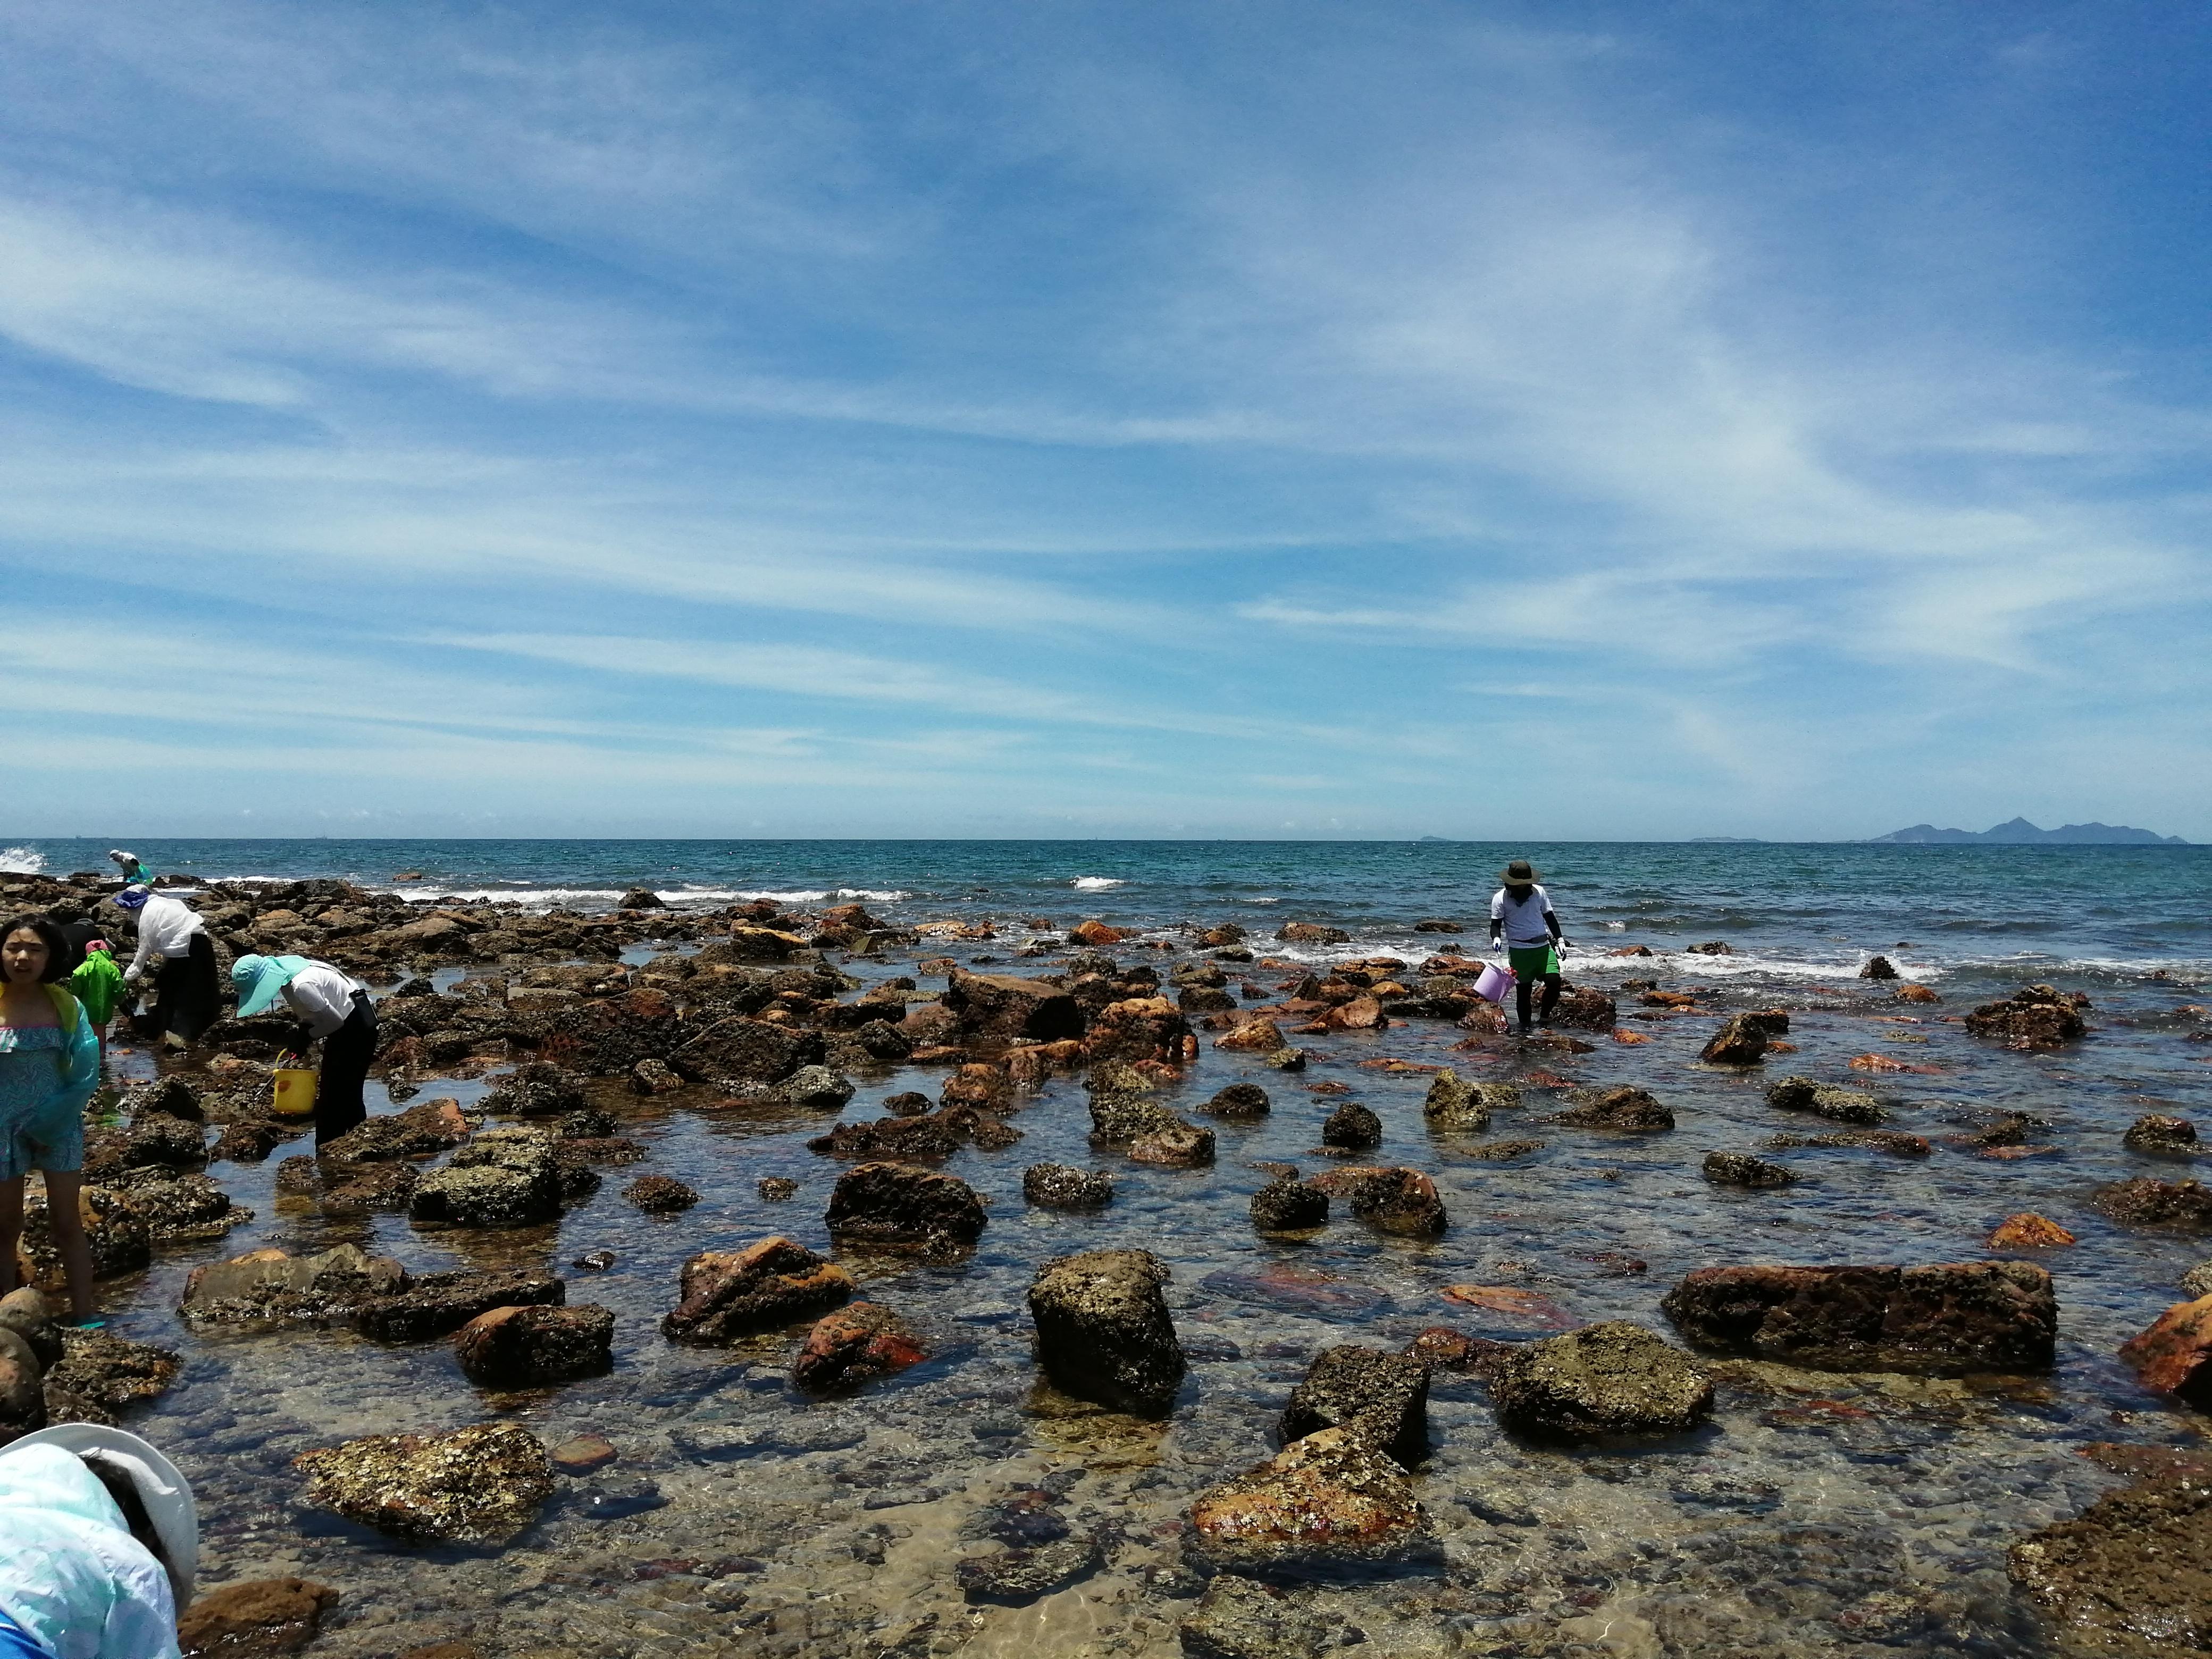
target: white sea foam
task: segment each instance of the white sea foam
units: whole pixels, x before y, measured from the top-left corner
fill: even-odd
[[[1091,876],[1084,876],[1074,878],[1070,884],[1074,889],[1079,890],[1101,890],[1115,888],[1125,884],[1123,879]]]
[[[1237,902],[1256,905],[1273,905],[1281,902],[1278,897],[1263,896],[1243,897]]]
[[[0,872],[14,874],[36,874],[46,871],[46,861],[43,855],[28,846],[18,845],[0,848]]]

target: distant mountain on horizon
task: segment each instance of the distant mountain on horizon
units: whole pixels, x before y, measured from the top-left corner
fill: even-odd
[[[2044,830],[2021,817],[1978,833],[1954,829],[1940,829],[1925,823],[1870,839],[1879,842],[1914,844],[2092,845],[2191,845],[2180,836],[2163,836],[2149,830],[2095,822],[2066,825],[2056,830]]]

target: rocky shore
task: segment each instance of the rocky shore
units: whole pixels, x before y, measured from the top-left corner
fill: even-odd
[[[374,1071],[392,1105],[316,1157],[270,1098],[284,1020],[222,1018],[190,1053],[130,1052],[89,1115],[83,1212],[125,1336],[61,1332],[35,1290],[0,1301],[0,1436],[67,1419],[143,1425],[205,1486],[211,1588],[191,1619],[198,1653],[477,1656],[665,1651],[919,1655],[994,1650],[1024,1609],[1054,1650],[1273,1656],[1370,1642],[1423,1653],[1599,1653],[1618,1624],[1649,1651],[2197,1652],[2212,1547],[2193,1463],[2155,1460],[2212,1407],[2212,1285],[2147,1271],[2212,1243],[2192,1120],[2169,1098],[2112,1129],[2029,1096],[2100,1042],[2099,1010],[2077,991],[2030,985],[1959,1008],[1882,975],[1788,996],[1621,977],[1571,987],[1553,1027],[1522,1040],[1470,988],[1479,964],[1452,942],[1419,961],[1366,953],[1324,921],[1290,920],[1261,939],[1217,920],[1133,935],[1102,921],[888,920],[860,905],[670,909],[646,891],[595,915],[307,883],[211,884],[197,900],[220,952],[319,956],[374,986],[384,1036]],[[2053,1467],[2003,1536],[1958,1549],[1966,1589],[1899,1571],[1876,1530],[1782,1547],[1766,1521],[1829,1479],[1880,1484],[1893,1441],[1928,1503],[2003,1502],[1973,1460],[2034,1456],[2002,1426],[2015,1411],[2139,1425],[2143,1440]],[[100,880],[11,878],[0,902],[124,928]],[[58,1272],[34,1188],[25,1267],[50,1289]],[[1778,1614],[1759,1588],[1810,1577],[1821,1587]],[[283,1419],[234,1455],[230,1423]],[[2096,1469],[2125,1468],[2140,1483],[2099,1498]],[[1959,1081],[2012,1079],[1985,1104]]]

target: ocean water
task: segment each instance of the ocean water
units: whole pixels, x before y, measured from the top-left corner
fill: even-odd
[[[1566,1054],[1425,1022],[1303,1042],[1315,1063],[1292,1076],[1210,1048],[1164,1102],[1189,1116],[1227,1082],[1261,1083],[1274,1110],[1258,1123],[1220,1123],[1214,1167],[1156,1170],[1091,1147],[1080,1079],[1057,1078],[1020,1101],[1018,1146],[944,1160],[986,1199],[991,1220],[972,1259],[947,1266],[833,1248],[821,1212],[842,1164],[805,1147],[836,1119],[593,1091],[649,1152],[555,1225],[511,1232],[422,1232],[395,1215],[329,1215],[272,1191],[276,1161],[209,1171],[257,1218],[222,1242],[163,1250],[149,1273],[108,1286],[118,1333],[186,1352],[179,1386],[131,1421],[178,1457],[202,1498],[208,1583],[299,1572],[344,1596],[314,1653],[363,1659],[465,1637],[491,1656],[1174,1656],[1197,1586],[1177,1574],[1179,1518],[1195,1493],[1271,1455],[1275,1419],[1314,1353],[1342,1341],[1395,1348],[1431,1323],[1511,1340],[1603,1318],[1667,1328],[1658,1298],[1690,1269],[1718,1263],[1972,1261],[2003,1216],[2035,1209],[2079,1235],[2073,1249],[2045,1253],[2062,1305],[2058,1364],[2047,1377],[1946,1381],[1724,1363],[1714,1423],[1677,1439],[1569,1449],[1501,1431],[1479,1385],[1439,1377],[1419,1491],[1445,1541],[1442,1571],[1295,1593],[1375,1654],[1729,1659],[2055,1655],[2050,1632],[2005,1576],[2007,1547],[2118,1484],[2078,1454],[2095,1440],[2200,1444],[2205,1419],[2138,1388],[2113,1351],[2162,1311],[2212,1238],[2120,1228],[2093,1207],[2099,1184],[2191,1166],[2125,1150],[2124,1127],[2147,1111],[2212,1118],[2212,849],[1406,844],[364,842],[139,843],[157,867],[208,877],[344,876],[432,894],[502,892],[526,902],[604,906],[633,884],[698,905],[737,894],[856,895],[895,921],[991,918],[999,937],[954,947],[979,968],[1049,972],[1052,961],[1010,959],[1033,921],[1099,916],[1174,947],[1121,951],[1165,971],[1190,951],[1181,923],[1241,921],[1265,955],[1427,955],[1425,916],[1479,921],[1505,858],[1534,858],[1575,941],[1571,976],[1610,988],[1631,975],[1707,991],[1712,1012],[1652,1019],[1624,994],[1621,1024],[1649,1040]],[[191,1266],[269,1244],[299,1252],[350,1240],[414,1264],[550,1267],[617,1317],[611,1376],[521,1395],[472,1389],[443,1344],[386,1349],[341,1333],[192,1335],[173,1311]],[[537,1527],[501,1552],[406,1547],[302,1507],[294,1455],[361,1433],[444,1429],[497,1416],[544,1437],[604,1434],[619,1461],[562,1486]],[[930,1361],[848,1399],[810,1400],[787,1382],[795,1332],[720,1352],[673,1347],[658,1334],[685,1257],[773,1232],[836,1255],[926,1334]],[[1145,1425],[1065,1399],[1036,1380],[1023,1294],[1047,1257],[1110,1245],[1157,1252],[1193,1370],[1169,1422]],[[1304,1243],[1259,1237],[1245,1210],[1267,1159],[1316,1171],[1321,1121],[1343,1099],[1364,1101],[1385,1126],[1376,1159],[1431,1171],[1453,1220],[1438,1241],[1394,1239],[1342,1215]],[[1703,1155],[1827,1127],[1768,1108],[1764,1085],[1789,1071],[1873,1089],[1936,1152],[1917,1161],[1844,1147],[1774,1152],[1802,1181],[1778,1193],[1716,1188],[1699,1177]],[[1099,1571],[1024,1607],[966,1605],[952,1576],[1013,1495],[1042,1486],[1104,1552]],[[2092,1035],[2059,1052],[2015,1052],[1945,1022],[1989,995],[2045,979],[2090,996]],[[1525,1099],[1484,1138],[1540,1139],[1540,1150],[1496,1163],[1422,1121],[1428,1071],[1520,1082]],[[1675,1110],[1674,1132],[1620,1137],[1545,1124],[1567,1085],[1646,1086]],[[1781,1005],[1797,1051],[1746,1073],[1697,1060],[1719,1012]],[[1108,1170],[1117,1198],[1096,1216],[1030,1209],[1021,1170],[1047,1159]],[[941,1071],[903,1066],[861,1076],[844,1120],[872,1118],[889,1093],[939,1088]],[[647,1172],[687,1181],[703,1201],[678,1217],[643,1217],[620,1190]],[[1900,1005],[1856,973],[1875,951],[1937,990],[1940,1006]],[[1552,1311],[1509,1316],[1446,1297],[1465,1283],[1531,1291]],[[2027,1155],[1990,1157],[1969,1136],[2011,1111],[2030,1118]],[[1337,949],[1278,947],[1267,935],[1290,919],[1343,926],[1354,938]],[[94,866],[105,847],[46,841],[20,849],[57,870]],[[475,1102],[489,1079],[454,1075],[422,1091]],[[915,970],[897,961],[845,964],[863,980]],[[617,1257],[605,1274],[568,1266],[598,1247]],[[767,1175],[799,1182],[788,1202],[758,1195]],[[1850,1061],[1871,1054],[1911,1068],[1872,1076]],[[1270,999],[1286,974],[1231,977]]]
[[[795,907],[858,901],[895,922],[945,917],[1070,924],[1089,915],[1136,929],[1233,920],[1261,934],[1293,918],[1324,921],[1354,933],[1353,953],[1407,953],[1435,942],[1410,930],[1421,918],[1459,918],[1478,939],[1503,865],[1516,856],[1534,860],[1574,943],[1591,956],[1633,942],[1667,951],[1717,939],[1731,944],[1735,956],[1685,958],[1678,970],[1713,978],[1811,981],[1856,972],[1869,953],[1886,952],[1911,977],[1959,975],[2025,982],[2051,971],[2127,976],[2150,970],[2212,973],[2212,848],[2029,848],[1808,844],[1110,842],[374,840],[141,841],[131,848],[162,872],[216,878],[339,877],[388,889],[398,873],[420,871],[422,879],[397,885],[409,894],[605,909],[632,887],[650,887],[673,906],[707,908],[763,896]],[[0,870],[108,870],[102,842],[26,840],[0,849]]]

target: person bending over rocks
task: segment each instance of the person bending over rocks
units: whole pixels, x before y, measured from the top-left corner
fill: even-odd
[[[0,1657],[18,1659],[179,1659],[178,1610],[191,1601],[198,1560],[198,1515],[190,1487],[165,1455],[140,1437],[116,1427],[72,1423],[38,1431],[0,1449],[0,1511],[9,1518],[0,1531]]]
[[[301,1024],[301,1052],[317,1038],[324,1043],[315,1098],[314,1115],[317,1150],[366,1120],[363,1085],[377,1046],[378,1024],[368,990],[330,963],[296,956],[264,957],[249,954],[235,960],[231,974],[239,995],[239,1018],[247,1019],[268,1009],[281,995]]]
[[[29,916],[10,923],[0,936],[0,1296],[15,1288],[16,1253],[22,1226],[25,1176],[33,1169],[44,1173],[49,1224],[66,1274],[75,1316],[80,1323],[95,1322],[93,1263],[78,1203],[84,1145],[82,1109],[99,1083],[100,1050],[91,1023],[75,997],[57,982],[63,977],[65,944],[52,921]]]
[[[219,984],[214,947],[201,917],[181,900],[135,884],[113,896],[113,903],[137,917],[139,941],[132,961],[123,975],[126,983],[136,986],[150,957],[159,954],[164,962],[155,980],[155,1006],[143,1033],[158,1045],[167,1033],[175,1035],[185,1046],[194,1042],[220,1015]]]
[[[1516,979],[1516,994],[1520,1031],[1530,1030],[1534,981],[1540,978],[1544,987],[1539,1014],[1542,1024],[1548,1026],[1561,992],[1561,971],[1558,951],[1567,945],[1545,888],[1538,884],[1538,873],[1526,859],[1511,861],[1502,874],[1504,884],[1492,898],[1490,931],[1492,947],[1503,943]]]

